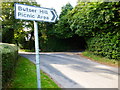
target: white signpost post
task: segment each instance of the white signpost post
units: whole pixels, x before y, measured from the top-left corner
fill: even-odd
[[[38,26],[36,21],[51,22],[55,22],[57,18],[57,15],[55,10],[53,9],[46,8],[33,6],[21,4],[16,3],[15,6],[15,11],[14,15],[15,13],[15,18],[18,19],[26,20],[30,20],[34,21],[34,29],[35,43],[36,58],[36,65],[37,79],[38,88],[40,89],[41,87],[40,71],[40,66],[39,51],[39,47],[38,32]]]

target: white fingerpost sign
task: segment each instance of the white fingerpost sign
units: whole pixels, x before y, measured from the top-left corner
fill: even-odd
[[[29,20],[38,21],[51,22],[55,22],[57,18],[57,15],[54,9],[52,9],[40,7],[33,6],[21,4],[16,3],[15,6],[15,18],[18,19]]]
[[[18,19],[26,20],[30,20],[34,21],[34,29],[35,43],[36,58],[36,67],[37,77],[38,89],[42,88],[41,87],[40,71],[40,62],[39,51],[39,47],[38,32],[38,25],[36,21],[51,22],[55,22],[57,18],[57,15],[55,10],[53,9],[46,8],[33,6],[21,4],[15,3],[15,10],[13,11],[15,11],[14,15],[15,13],[15,18]]]

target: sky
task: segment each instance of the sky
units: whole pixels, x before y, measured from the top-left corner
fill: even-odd
[[[78,0],[36,0],[39,5],[40,3],[41,7],[49,8],[53,8],[57,11],[58,17],[61,11],[61,7],[65,5],[69,2],[73,7],[76,5]]]

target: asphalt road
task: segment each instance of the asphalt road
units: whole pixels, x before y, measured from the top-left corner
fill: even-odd
[[[97,63],[79,56],[71,53],[40,53],[40,68],[46,73],[52,77],[57,84],[63,88],[118,88],[118,68],[115,68],[108,66]],[[19,54],[27,58],[33,62],[34,64],[35,62],[35,53],[23,53],[23,52]]]

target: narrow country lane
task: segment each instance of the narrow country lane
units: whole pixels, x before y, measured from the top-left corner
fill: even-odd
[[[118,68],[116,68],[100,64],[92,61],[88,59],[86,59],[77,55],[70,53],[40,53],[40,68],[54,79],[61,87],[66,88],[118,88]],[[19,54],[27,58],[33,62],[34,64],[35,62],[35,53],[21,52]]]

